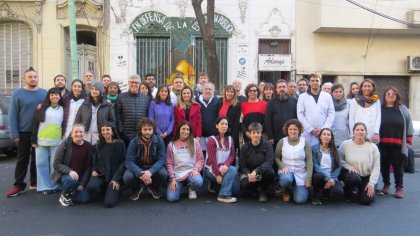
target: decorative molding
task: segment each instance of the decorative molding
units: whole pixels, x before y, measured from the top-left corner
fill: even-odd
[[[278,8],[273,8],[270,12],[266,20],[260,24],[260,25],[254,32],[256,36],[266,35],[270,35],[271,37],[288,36],[292,36],[294,35],[294,31],[289,27],[291,27],[289,22],[286,22],[281,12]]]
[[[186,11],[188,4],[188,0],[177,0],[177,2],[176,3],[178,7],[180,12],[180,16],[181,18],[185,18]]]
[[[127,8],[128,4],[126,0],[119,0],[118,5],[120,13],[116,20],[117,23],[122,23],[126,22],[127,10]]]
[[[248,0],[238,0],[238,6],[240,10],[240,15],[241,23],[244,24],[245,22],[246,10],[248,6]]]
[[[4,2],[0,2],[0,18],[16,18],[17,16],[17,14],[12,10],[8,4]]]
[[[76,18],[80,18],[92,20],[99,20],[101,19],[103,14],[102,10],[103,6],[103,1],[97,0],[76,0],[75,3],[75,10]],[[64,0],[61,0],[57,2],[57,19],[64,20],[68,19],[68,1]]]
[[[37,0],[37,1],[17,2],[11,1],[7,2],[1,1],[0,4],[0,19],[8,19],[17,20],[25,22],[31,26],[34,30],[34,31],[39,33],[41,29],[42,23],[42,8],[43,0]]]

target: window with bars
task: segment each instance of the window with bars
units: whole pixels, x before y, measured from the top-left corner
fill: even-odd
[[[22,82],[23,72],[32,65],[32,36],[30,28],[26,23],[20,22],[0,22],[0,93],[5,93],[10,94],[16,89],[22,87]]]

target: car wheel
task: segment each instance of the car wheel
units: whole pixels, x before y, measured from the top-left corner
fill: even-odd
[[[17,148],[7,148],[9,149],[4,149],[2,150],[7,156],[16,157],[17,153]]]

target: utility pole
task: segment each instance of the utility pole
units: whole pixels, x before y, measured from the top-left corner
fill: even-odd
[[[69,0],[68,2],[69,16],[69,23],[70,43],[71,58],[72,68],[72,80],[79,79],[79,77],[78,58],[77,53],[77,44],[76,29],[75,8],[75,0]]]

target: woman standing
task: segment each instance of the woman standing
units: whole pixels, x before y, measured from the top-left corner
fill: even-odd
[[[107,99],[113,106],[118,96],[121,92],[118,82],[115,82],[113,81],[109,83],[107,90]]]
[[[49,194],[54,192],[57,190],[58,186],[53,183],[50,177],[53,170],[53,166],[54,156],[58,146],[60,144],[62,135],[63,111],[60,88],[52,88],[48,90],[45,100],[35,114],[35,121],[31,139],[32,147],[35,148],[36,158],[37,180],[37,190],[45,194]]]
[[[342,142],[350,138],[349,121],[349,112],[350,106],[347,100],[344,96],[344,87],[340,84],[334,84],[331,88],[331,92],[335,111],[335,116],[333,124],[331,128],[335,136],[334,140],[336,147],[340,146]]]
[[[73,126],[75,122],[76,115],[80,107],[83,103],[85,99],[85,96],[84,85],[82,81],[78,79],[72,81],[71,85],[71,89],[70,96],[67,96],[63,97],[63,107],[64,111],[63,124],[63,141],[68,138],[71,132]]]
[[[359,92],[360,88],[359,89],[359,84],[357,82],[353,82],[350,84],[349,91],[347,97],[348,100],[350,100],[354,98]]]
[[[200,106],[192,97],[193,91],[188,87],[184,87],[180,93],[180,97],[178,98],[178,102],[174,108],[174,114],[175,118],[174,127],[178,127],[181,122],[185,120],[189,122],[192,129],[191,132],[193,136],[199,141],[200,141],[202,134],[202,120]],[[176,130],[174,130],[175,135]]]
[[[86,128],[86,133],[85,140],[89,142],[94,145],[99,141],[99,127],[105,122],[109,122],[115,126],[116,121],[115,114],[114,110],[111,104],[109,104],[103,96],[104,88],[101,82],[93,82],[90,92],[89,99],[83,102],[76,116],[75,122],[83,124]]]
[[[248,99],[247,101],[242,103],[241,106],[242,119],[241,128],[243,135],[244,142],[248,142],[250,139],[250,133],[248,130],[249,125],[254,122],[259,123],[264,127],[264,118],[267,102],[263,100],[259,100],[260,92],[259,87],[255,84],[249,84],[245,90],[246,95]]]
[[[151,100],[153,99],[152,92],[152,91],[149,85],[145,82],[141,82],[139,88],[139,92],[143,94],[148,96],[150,99]]]
[[[308,188],[311,187],[313,169],[312,152],[311,146],[304,138],[300,136],[303,131],[303,124],[298,120],[294,119],[285,123],[283,131],[287,136],[280,140],[277,145],[275,153],[275,160],[279,169],[279,184],[284,189],[283,196],[283,201],[287,202],[290,201],[290,193],[293,188],[293,199],[298,204],[305,204],[308,198]]]
[[[148,117],[156,122],[156,134],[162,137],[165,143],[165,147],[168,145],[171,139],[175,120],[174,115],[174,107],[171,103],[170,93],[168,87],[165,85],[161,85],[158,89],[155,99],[151,100],[149,107],[148,113]]]
[[[336,200],[342,198],[343,194],[343,188],[342,183],[338,181],[338,177],[340,174],[341,169],[341,165],[339,155],[336,146],[334,142],[334,135],[332,131],[328,128],[324,128],[320,131],[319,140],[319,144],[312,147],[312,156],[313,160],[314,172],[312,182],[314,188],[314,192],[312,202],[314,205],[318,205],[322,204],[321,198],[326,197],[322,195],[327,193],[331,199]]]
[[[228,85],[225,90],[222,101],[220,105],[219,113],[219,117],[227,117],[228,121],[228,129],[226,135],[230,136],[233,138],[235,150],[239,152],[239,141],[240,123],[241,109],[241,105],[239,102],[233,85]]]
[[[267,102],[273,97],[274,89],[274,87],[272,83],[266,83],[264,87],[263,92],[262,100],[266,101]]]
[[[97,195],[105,191],[105,198],[104,202],[107,207],[113,207],[117,204],[121,186],[123,174],[125,170],[125,165],[126,149],[123,141],[117,138],[117,133],[115,128],[111,123],[105,122],[100,128],[100,140],[97,146],[97,149],[93,157],[92,171],[91,176],[86,188],[92,196]]]
[[[381,107],[379,97],[375,93],[375,84],[371,79],[366,79],[360,85],[361,89],[354,99],[352,99],[350,103],[349,118],[349,126],[353,128],[356,123],[365,123],[367,130],[367,138],[373,143],[379,143],[379,133],[381,118]]]
[[[235,181],[236,174],[237,172],[235,166],[232,165],[235,159],[235,150],[234,143],[231,137],[226,135],[228,128],[228,119],[225,117],[219,117],[216,121],[216,128],[218,132],[218,135],[209,137],[206,145],[207,151],[207,164],[204,172],[206,177],[210,182],[211,184],[221,186],[217,200],[221,202],[229,203],[233,203],[238,200],[232,195],[237,191],[239,187]]]
[[[390,164],[394,169],[394,176],[396,192],[394,196],[397,198],[404,198],[403,185],[403,163],[404,159],[408,154],[408,148],[411,144],[413,139],[413,127],[411,118],[408,110],[406,106],[400,103],[400,96],[397,89],[394,87],[388,87],[383,94],[383,100],[381,108],[382,115],[380,131],[381,141],[379,145],[379,148],[381,156],[381,172],[384,184],[382,191],[385,194],[390,193]]]
[[[169,174],[170,180],[167,190],[167,201],[172,202],[179,200],[183,184],[189,184],[189,199],[196,199],[197,197],[195,190],[203,184],[203,179],[200,174],[200,172],[204,165],[204,157],[199,143],[193,136],[191,131],[192,129],[188,121],[185,120],[180,122],[177,127],[175,135],[173,139],[169,144],[167,150],[167,161],[166,166]]]
[[[340,178],[344,183],[344,194],[346,201],[352,201],[358,199],[362,204],[367,205],[371,204],[374,200],[375,195],[375,191],[374,187],[378,180],[380,169],[379,151],[376,145],[367,140],[367,134],[366,125],[362,123],[356,123],[353,128],[354,138],[344,141],[341,145],[339,149],[343,156],[342,165],[344,169],[341,171]],[[358,190],[358,196],[354,195],[353,191],[356,187]]]

